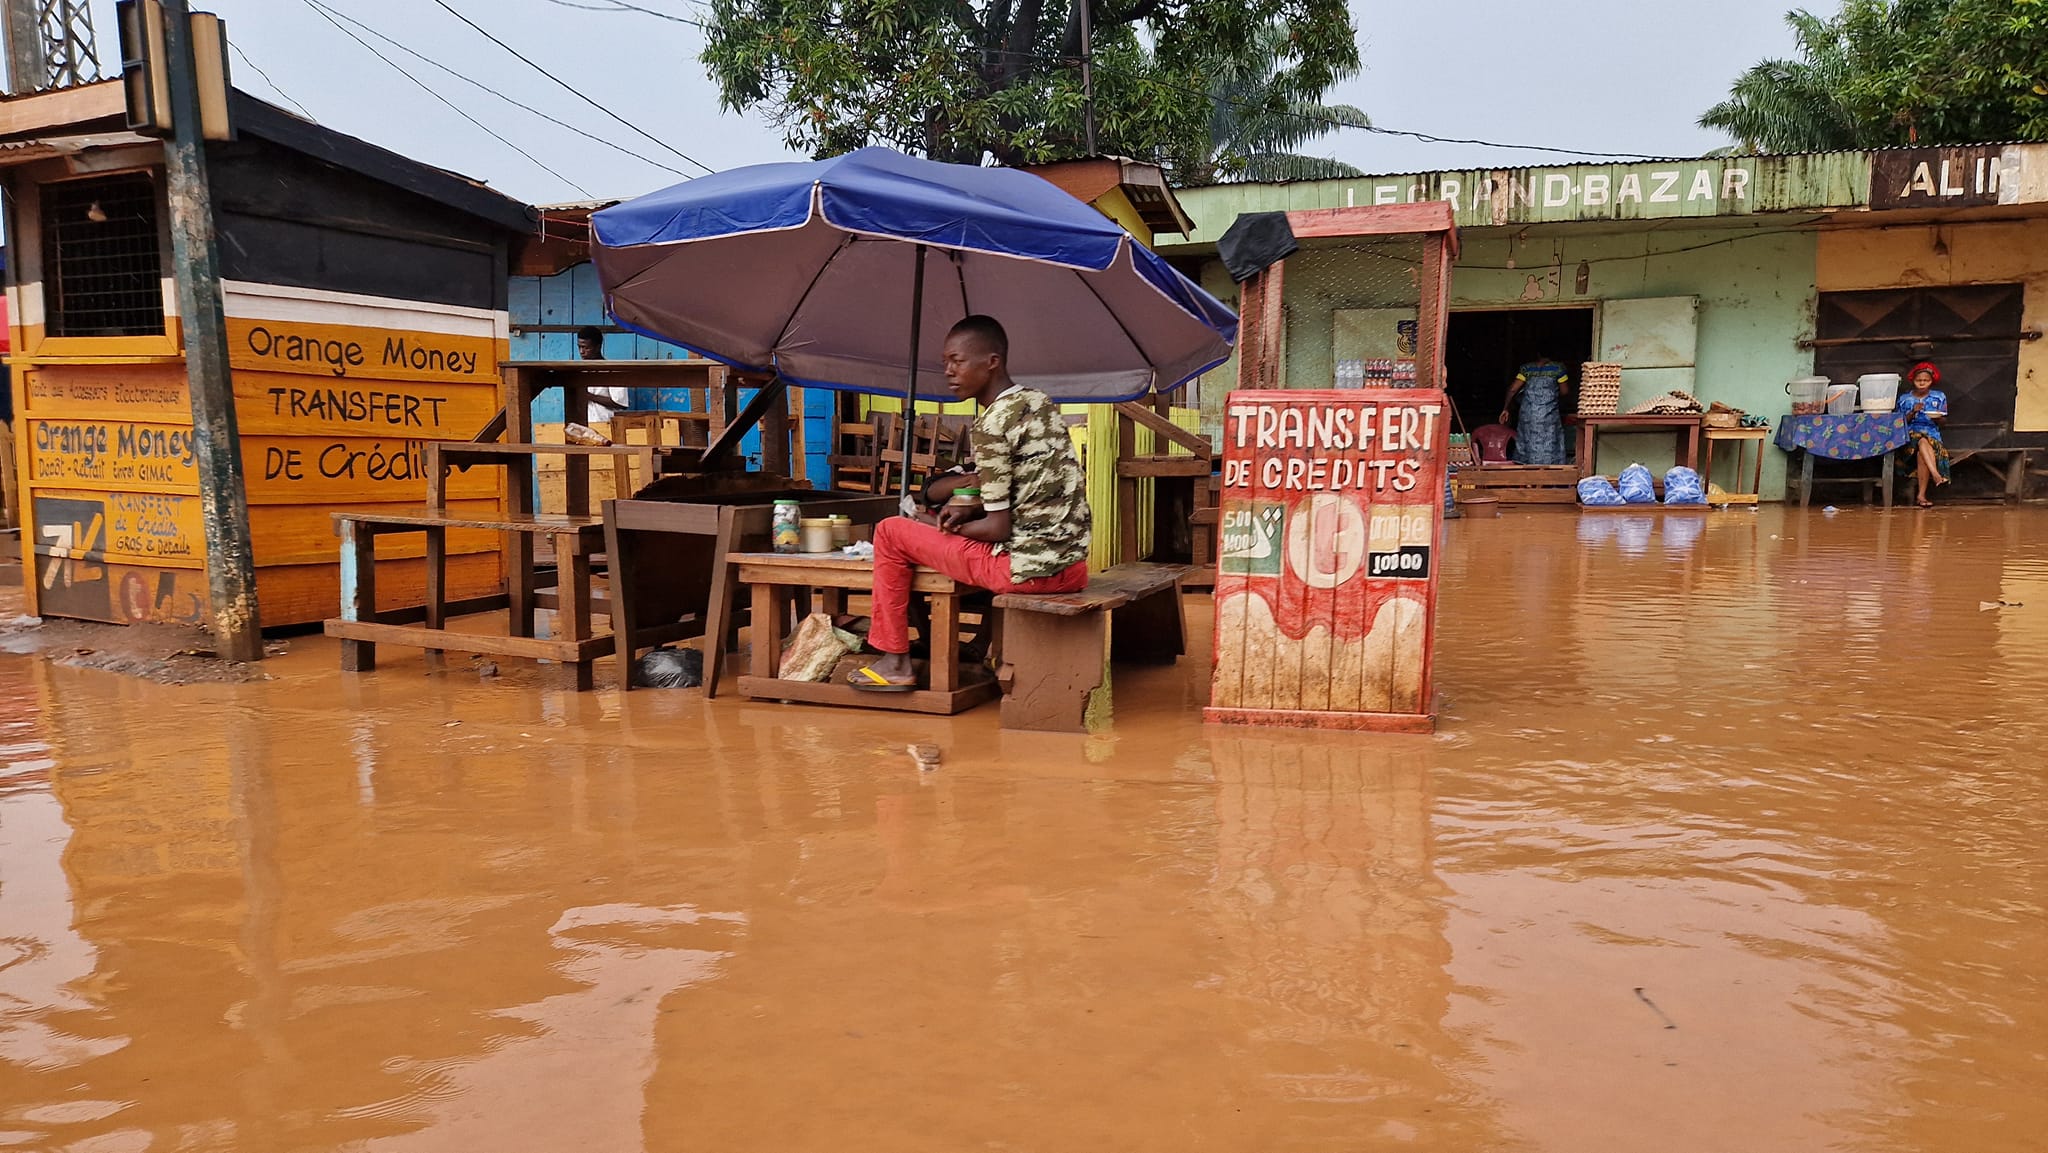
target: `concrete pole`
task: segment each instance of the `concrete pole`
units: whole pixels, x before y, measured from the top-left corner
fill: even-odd
[[[7,51],[7,92],[17,95],[32,93],[47,85],[47,63],[44,55],[40,23],[36,0],[0,0],[4,5],[4,29]]]
[[[232,388],[215,231],[208,184],[188,0],[163,0],[171,107],[176,132],[165,144],[169,211],[178,302],[185,349],[213,625],[219,656],[230,661],[253,662],[263,657],[247,501]]]

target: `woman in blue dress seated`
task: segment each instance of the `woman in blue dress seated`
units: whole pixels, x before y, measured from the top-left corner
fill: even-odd
[[[1571,383],[1565,366],[1548,357],[1541,357],[1520,367],[1504,401],[1499,423],[1508,424],[1517,394],[1522,398],[1520,412],[1513,422],[1516,434],[1513,456],[1518,463],[1525,465],[1563,465],[1568,457],[1563,421],[1564,403],[1571,393]]]
[[[1933,507],[1929,496],[1930,486],[1949,484],[1951,463],[1940,432],[1940,424],[1948,414],[1948,400],[1945,393],[1933,387],[1940,379],[1939,369],[1930,362],[1921,362],[1913,367],[1909,377],[1911,391],[1903,393],[1897,398],[1896,411],[1907,416],[1908,445],[1912,448],[1917,486],[1917,505],[1922,508]]]

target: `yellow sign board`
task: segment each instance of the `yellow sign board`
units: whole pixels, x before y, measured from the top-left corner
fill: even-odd
[[[29,418],[24,436],[28,451],[27,483],[34,487],[69,486],[142,491],[196,491],[198,482],[192,431],[189,427],[128,421],[46,419]]]
[[[497,381],[504,344],[492,336],[462,335],[332,324],[228,317],[227,321],[231,368],[352,380]]]

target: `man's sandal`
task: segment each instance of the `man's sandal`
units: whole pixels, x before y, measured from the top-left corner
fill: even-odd
[[[916,682],[902,682],[892,681],[877,672],[870,666],[864,665],[848,674],[847,684],[858,691],[882,693],[915,691],[917,687]]]

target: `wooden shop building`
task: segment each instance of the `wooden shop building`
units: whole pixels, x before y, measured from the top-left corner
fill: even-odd
[[[386,504],[420,504],[425,497],[424,443],[473,438],[499,409],[499,363],[508,356],[507,271],[513,242],[533,230],[531,209],[472,180],[391,153],[236,92],[231,101],[237,140],[206,145],[262,624],[271,627],[319,621],[335,613],[339,584],[333,511]],[[0,100],[0,185],[7,193],[8,277],[25,579],[31,613],[106,621],[206,622],[205,550],[171,248],[161,141],[126,131],[120,81],[111,81]],[[449,533],[448,595],[459,600],[501,587],[502,559],[494,533]],[[390,600],[420,599],[425,578],[417,537],[379,544],[377,580]],[[451,476],[449,496],[476,513],[500,508],[502,479],[494,469]]]

